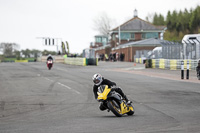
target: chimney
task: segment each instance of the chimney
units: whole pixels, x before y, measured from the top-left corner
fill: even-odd
[[[138,13],[136,9],[134,11],[134,18],[137,17],[138,17]]]

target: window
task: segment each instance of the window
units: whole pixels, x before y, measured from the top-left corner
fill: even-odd
[[[131,33],[131,37],[130,38],[134,40],[135,38],[135,34],[133,33]]]
[[[102,38],[100,37],[96,37],[96,42],[101,43],[102,42]]]
[[[150,32],[148,33],[142,33],[142,39],[154,38],[158,38],[159,36],[157,32]]]
[[[116,34],[113,34],[112,37],[113,40],[117,39],[116,38]]]
[[[146,33],[146,37],[147,39],[150,38],[158,38],[159,37],[157,32],[153,32],[149,33]]]
[[[107,43],[107,39],[108,38],[104,37],[103,36],[102,41],[103,46],[105,46]]]
[[[120,38],[124,40],[126,40],[130,39],[130,33],[125,33],[121,32],[120,34]]]
[[[142,33],[142,39],[146,39],[146,34],[144,33]]]

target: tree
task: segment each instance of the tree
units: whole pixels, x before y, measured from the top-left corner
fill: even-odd
[[[153,23],[154,25],[158,25],[158,16],[156,12],[153,18]]]
[[[172,29],[171,22],[172,24],[171,19],[171,13],[172,12],[168,11],[166,20],[166,24],[169,31],[172,31]]]
[[[198,33],[198,28],[200,28],[200,6],[199,6],[193,11],[192,16],[189,23],[190,30],[195,33]]]
[[[189,23],[191,16],[191,12],[190,14],[186,8],[183,13],[182,24],[183,22],[183,30],[185,31],[189,31],[190,27],[189,29]]]
[[[28,49],[20,51],[22,52],[22,53],[25,57],[26,58],[30,58],[31,51]]]
[[[153,18],[153,24],[156,25],[164,25],[165,23],[164,18],[160,13],[158,16],[156,12]]]
[[[19,49],[19,45],[15,43],[1,43],[0,45],[1,51],[3,51],[4,56],[9,57],[13,56],[14,55],[14,51]]]
[[[165,25],[165,21],[164,16],[160,14],[159,16],[159,20],[160,24],[159,22],[160,25]]]
[[[151,23],[153,23],[154,15],[153,13],[148,13],[148,14],[145,19],[147,21]]]
[[[100,33],[100,34],[108,36],[109,32],[110,32],[112,27],[110,26],[114,24],[114,21],[110,18],[108,17],[106,13],[102,13],[101,15],[94,19],[94,29]]]
[[[20,58],[20,51],[16,50],[14,52],[15,57],[19,60]]]
[[[50,55],[54,55],[58,54],[54,51],[52,51],[44,50],[43,52],[42,50],[42,55],[47,55],[52,54]]]
[[[34,49],[33,50],[32,49],[30,53],[35,56],[33,57],[36,58],[41,54],[41,51]]]
[[[176,29],[177,15],[178,17],[177,12],[178,11],[174,10],[171,17],[171,20],[172,24],[171,22],[172,29]]]
[[[183,25],[182,21],[183,15],[181,10],[178,14],[176,25],[176,30],[178,33],[182,31],[183,29]]]

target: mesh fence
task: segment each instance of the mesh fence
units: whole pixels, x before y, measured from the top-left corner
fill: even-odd
[[[192,40],[183,43],[179,42],[175,42],[171,41],[161,40],[160,43],[162,48],[158,50],[146,51],[148,50],[140,50],[136,51],[136,55],[133,57],[138,58],[144,58],[157,59],[161,58],[166,59],[200,59],[200,42],[198,40],[190,41]]]

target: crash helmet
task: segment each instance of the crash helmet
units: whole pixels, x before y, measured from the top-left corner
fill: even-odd
[[[101,84],[103,80],[102,76],[98,73],[96,74],[94,74],[93,78],[92,78],[95,85],[97,85],[97,86]]]

